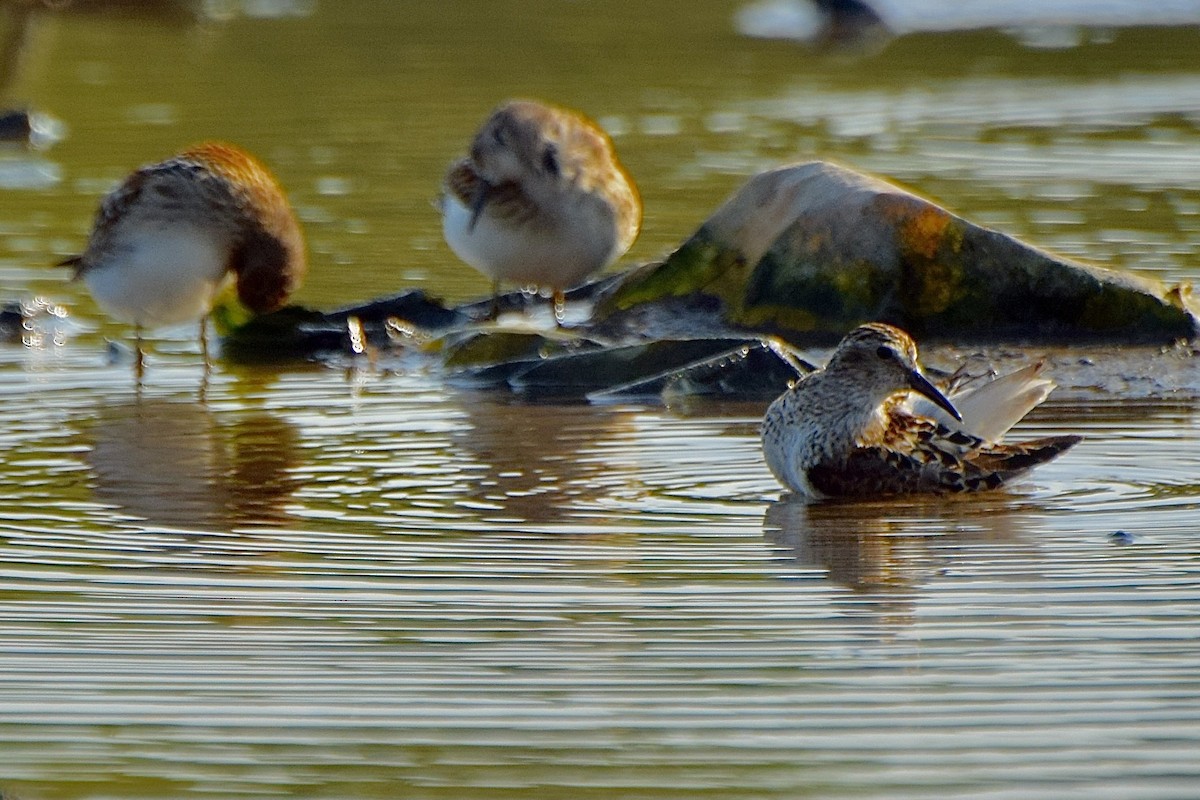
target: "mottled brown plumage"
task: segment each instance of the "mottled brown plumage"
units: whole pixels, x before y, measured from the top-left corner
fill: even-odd
[[[213,174],[222,178],[234,201],[240,232],[231,256],[230,269],[236,276],[239,300],[258,314],[278,310],[301,284],[307,271],[304,239],[300,226],[282,188],[268,169],[249,153],[232,145],[210,141],[185,151],[181,157],[202,164]]]
[[[1061,453],[1081,440],[1076,436],[1049,437],[1016,444],[998,444],[963,427],[956,408],[919,373],[915,344],[902,330],[876,323],[858,327],[841,342],[825,368],[805,376],[768,408],[762,430],[764,454],[773,473],[786,487],[809,498],[864,497],[919,493],[954,493],[994,489]],[[1002,379],[975,389],[976,397],[963,396],[978,413],[1003,417],[996,439],[1052,389],[1036,366],[1012,381]],[[934,406],[915,412],[910,391],[929,399]],[[978,430],[991,430],[983,419]]]
[[[239,299],[256,314],[278,309],[302,281],[307,265],[301,228],[281,188],[267,168],[247,152],[227,143],[208,142],[191,148],[170,159],[138,169],[102,200],[85,252],[67,261],[105,312],[140,329],[205,319],[217,292],[228,278],[235,281]]]
[[[441,203],[444,237],[457,256],[492,279],[495,291],[503,281],[549,288],[559,296],[620,256],[632,245],[640,229],[641,203],[633,182],[617,159],[610,139],[596,124],[576,112],[528,100],[516,100],[498,107],[475,135],[467,157],[453,164],[446,175]]]

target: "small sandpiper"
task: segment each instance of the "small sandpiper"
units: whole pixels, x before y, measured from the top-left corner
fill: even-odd
[[[136,170],[102,200],[84,253],[61,262],[74,268],[74,279],[82,279],[98,305],[116,319],[134,325],[137,344],[136,371],[141,376],[143,360],[141,340],[143,330],[199,320],[201,350],[208,365],[206,321],[215,298],[229,279],[235,280],[239,300],[256,314],[277,310],[300,284],[306,271],[305,246],[300,226],[279,184],[266,167],[244,150],[229,144],[207,141],[172,158]]]
[[[956,395],[958,408],[920,372],[915,344],[905,332],[886,324],[872,323],[855,328],[839,344],[825,368],[802,377],[767,409],[762,428],[763,451],[770,469],[780,482],[808,500],[848,497],[867,498],[898,494],[967,492],[994,489],[1067,450],[1082,438],[1078,436],[1052,436],[1014,444],[999,444],[1000,437],[1046,397],[1055,385],[1041,375],[1042,364],[1036,364]]]
[[[497,108],[476,133],[467,156],[448,169],[440,202],[444,237],[457,256],[493,280],[493,316],[499,311],[496,302],[501,281],[548,288],[553,291],[556,320],[561,324],[565,292],[627,252],[640,230],[643,206],[633,181],[617,159],[611,140],[598,125],[577,112],[529,100],[512,100]]]

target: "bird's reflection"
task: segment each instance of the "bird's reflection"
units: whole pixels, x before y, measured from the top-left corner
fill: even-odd
[[[495,516],[526,522],[552,522],[568,519],[580,505],[611,490],[604,481],[604,459],[580,457],[601,440],[610,438],[629,425],[626,415],[582,404],[536,404],[486,396],[463,395],[472,401],[461,404],[469,425],[454,437],[457,448],[482,468],[474,474],[468,494],[473,501],[496,506]]]
[[[297,459],[298,433],[288,422],[260,411],[246,413],[231,420],[219,419],[204,405],[192,402],[143,399],[104,408],[95,421],[88,461],[94,477],[94,497],[119,508],[122,513],[155,527],[190,530],[229,530],[239,525],[276,523],[285,517],[282,505],[298,486],[290,471]]]
[[[767,544],[790,564],[824,570],[828,579],[853,591],[859,600],[868,599],[878,606],[874,609],[895,622],[908,622],[921,587],[955,567],[955,555],[966,543],[1004,542],[1009,552],[1026,553],[1032,546],[1022,534],[1026,515],[1021,513],[1015,496],[999,493],[987,496],[977,495],[968,498],[935,498],[874,503],[807,503],[796,495],[787,495],[768,506],[762,523]]]

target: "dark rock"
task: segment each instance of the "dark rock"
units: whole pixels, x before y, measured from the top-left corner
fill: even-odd
[[[440,331],[466,324],[472,318],[461,308],[449,309],[439,300],[430,298],[423,290],[408,290],[395,295],[331,311],[324,315],[326,321],[339,325],[343,324],[351,317],[357,318],[364,325],[380,325],[399,322],[427,331]]]
[[[29,112],[22,110],[11,110],[0,113],[0,141],[19,142],[28,142],[33,131],[32,121]]]
[[[590,393],[587,398],[594,402],[603,402],[650,398],[655,399],[698,396],[732,398],[741,400],[772,399],[781,394],[797,377],[813,370],[813,366],[779,342],[755,342],[743,344],[714,356],[638,380]]]
[[[463,369],[452,374],[456,379],[469,381],[473,384],[509,389],[526,395],[581,399],[595,392],[617,386],[627,385],[675,371],[731,351],[759,346],[759,342],[727,339],[694,339],[690,340],[663,340],[639,344],[592,349],[545,358],[532,358]]]

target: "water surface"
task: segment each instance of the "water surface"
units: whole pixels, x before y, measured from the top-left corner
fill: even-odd
[[[1053,353],[1063,390],[1019,427],[1018,436],[1082,432],[1086,441],[1008,492],[969,500],[804,507],[782,497],[757,448],[762,404],[538,405],[454,386],[421,357],[273,366],[219,363],[205,380],[190,329],[162,331],[140,391],[124,362],[107,358],[105,339],[128,336],[49,264],[80,247],[99,195],[130,168],[208,136],[237,140],[271,162],[303,214],[312,250],[313,274],[298,300],[325,308],[416,286],[455,301],[486,292],[485,279],[454,263],[431,207],[443,170],[490,107],[508,95],[535,95],[581,107],[608,125],[647,202],[646,228],[628,261],[650,260],[672,248],[750,173],[788,161],[825,157],[897,180],[969,217],[1065,253],[1173,280],[1195,278],[1200,219],[1200,35],[1195,28],[1115,29],[1058,49],[1033,48],[1003,31],[907,35],[860,59],[737,35],[733,3],[608,2],[369,3],[351,0],[262,15],[245,3],[204,23],[55,14],[40,21],[10,97],[60,117],[68,135],[49,151],[0,151],[0,294],[10,300],[42,295],[70,310],[0,351],[0,788],[33,800],[268,796],[452,798],[1194,797],[1200,781],[1200,432],[1195,361],[1188,350],[1130,353],[1088,348]],[[1127,380],[1089,367],[1114,357],[1146,368]],[[965,352],[931,352],[941,367]]]

